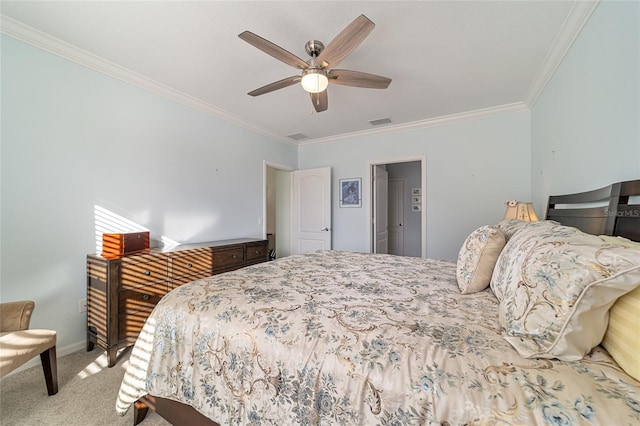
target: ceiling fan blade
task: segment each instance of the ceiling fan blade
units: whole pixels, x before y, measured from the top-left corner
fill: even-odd
[[[360,15],[339,33],[319,54],[317,60],[323,67],[334,67],[353,51],[369,34],[376,25],[364,15]]]
[[[392,81],[390,78],[356,71],[341,69],[333,69],[328,73],[329,81],[330,83],[335,84],[356,87],[380,89],[386,89]]]
[[[264,86],[254,90],[248,93],[248,95],[253,96],[257,96],[271,92],[280,89],[290,86],[297,83],[301,81],[301,76],[292,76]]]
[[[266,53],[275,58],[295,68],[304,69],[308,68],[308,64],[300,58],[286,50],[275,44],[249,31],[245,31],[237,36],[243,40]]]
[[[327,90],[317,93],[310,93],[311,100],[315,110],[319,113],[328,110],[328,97]]]

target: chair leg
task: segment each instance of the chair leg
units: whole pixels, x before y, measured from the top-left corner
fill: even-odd
[[[44,372],[48,395],[55,395],[58,391],[57,365],[56,346],[54,346],[43,352],[40,355],[42,366]]]

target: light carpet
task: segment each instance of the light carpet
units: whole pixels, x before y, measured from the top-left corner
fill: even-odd
[[[56,395],[48,396],[42,369],[40,365],[35,366],[0,379],[0,425],[5,426],[64,426],[79,425],[96,426],[133,425],[133,408],[129,410],[125,416],[119,416],[115,409],[116,399],[129,357],[130,349],[123,350],[119,355],[117,365],[108,369],[106,355],[97,347],[92,352],[80,351],[58,358],[58,380],[59,390]],[[141,426],[165,426],[171,424],[150,410]]]

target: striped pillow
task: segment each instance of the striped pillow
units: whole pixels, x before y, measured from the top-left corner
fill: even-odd
[[[640,321],[640,286],[633,291],[619,298],[609,311],[609,324],[602,343],[605,348],[624,371],[635,379],[640,381],[640,335],[639,327]],[[640,244],[617,237],[611,237],[601,236],[600,238],[609,243],[619,244],[627,246],[638,246]]]
[[[633,291],[619,298],[609,311],[609,324],[602,343],[605,348],[624,371],[631,376],[640,382],[640,333],[638,324],[640,324],[640,286]]]

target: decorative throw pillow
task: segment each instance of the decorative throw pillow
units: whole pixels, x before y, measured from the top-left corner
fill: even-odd
[[[631,247],[640,247],[640,242],[636,242],[629,239],[623,237],[617,236],[600,235],[599,237],[604,243],[617,245],[621,245]]]
[[[500,229],[504,234],[507,242],[515,233],[526,226],[532,222],[523,221],[516,219],[504,219],[495,226]]]
[[[537,226],[555,225],[559,225],[559,223],[555,221],[549,220],[545,220],[537,222],[528,222],[517,219],[504,219],[495,226],[500,229],[504,233],[507,243],[511,237],[518,231],[527,227],[533,224],[538,224]]]
[[[640,382],[640,337],[638,325],[640,324],[640,286],[631,292],[619,298],[614,304],[609,311],[609,323],[602,344],[622,369],[631,376]],[[631,247],[640,247],[640,243],[619,237],[599,236],[602,240],[608,243],[625,245]]]
[[[618,299],[611,308],[609,312],[609,323],[602,344],[622,369],[631,376],[640,382],[640,338],[638,326],[640,323],[640,286],[630,293],[626,294]]]
[[[474,293],[483,290],[489,286],[490,281],[496,261],[505,244],[505,237],[501,230],[497,228],[489,226],[483,226],[473,232],[469,235],[460,249],[457,264],[457,279],[460,290],[464,294]]]
[[[640,248],[608,244],[595,236],[586,234],[576,229],[559,225],[528,227],[517,232],[505,247],[496,266],[504,269],[492,277],[492,286],[500,287],[502,294],[499,311],[500,321],[505,330],[505,339],[513,345],[521,356],[528,358],[556,358],[569,361],[580,359],[602,340],[608,325],[609,309],[617,299],[640,285]],[[499,275],[505,282],[493,282]]]
[[[560,225],[554,221],[525,222],[515,219],[506,219],[496,225],[505,235],[506,244],[497,261],[491,278],[490,285],[493,292],[499,301],[503,300],[504,287],[514,279],[509,275],[513,272],[512,268],[506,268],[511,262],[520,262],[523,255],[521,245],[509,244],[509,241],[519,232],[523,230],[532,230],[532,234],[537,234],[550,227]]]

